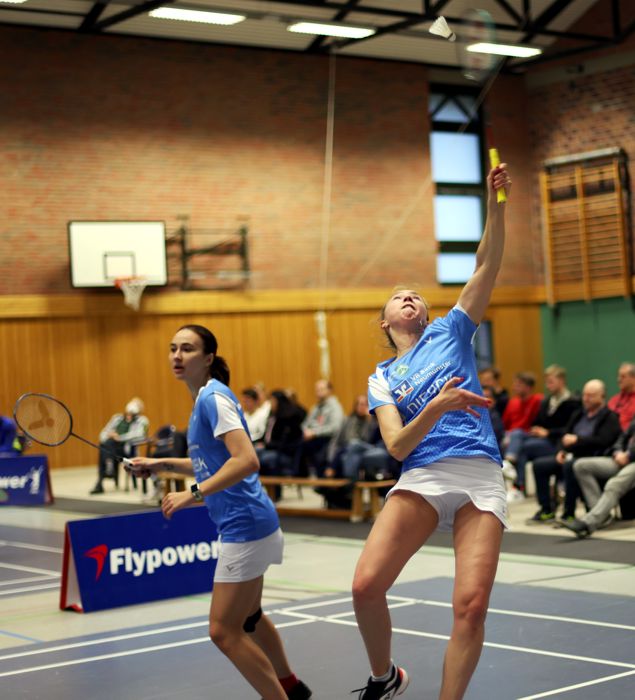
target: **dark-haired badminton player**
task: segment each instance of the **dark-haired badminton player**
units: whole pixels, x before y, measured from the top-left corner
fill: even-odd
[[[257,475],[259,465],[238,400],[229,388],[229,370],[225,362],[217,353],[217,340],[207,328],[190,324],[179,329],[170,343],[169,360],[175,376],[186,384],[195,402],[188,427],[189,459],[157,458],[135,458],[132,468],[141,474],[168,469],[195,477],[196,483],[190,491],[169,493],[162,501],[162,511],[167,518],[180,509],[203,500],[221,538],[220,551],[215,574],[209,621],[210,637],[264,700],[302,700],[312,697],[309,688],[292,673],[278,632],[261,608],[263,576],[269,565],[282,563],[283,537],[274,505],[263,490]]]
[[[417,552],[435,530],[452,530],[456,563],[453,599],[453,627],[444,662],[440,700],[462,699],[481,653],[488,602],[495,575],[506,514],[506,497],[499,451],[487,408],[490,401],[481,394],[472,342],[477,327],[486,310],[502,259],[505,234],[505,204],[497,204],[497,189],[509,189],[510,181],[505,165],[491,169],[487,179],[488,196],[486,225],[476,256],[476,268],[453,309],[446,316],[429,323],[427,303],[414,290],[404,289],[394,292],[381,311],[381,326],[397,356],[380,364],[369,380],[369,406],[377,417],[384,442],[392,456],[403,462],[402,473],[373,527],[357,564],[353,585],[355,614],[370,662],[371,676],[359,695],[362,700],[388,700],[404,692],[409,680],[405,671],[394,663],[391,656],[391,621],[385,595],[411,556]]]

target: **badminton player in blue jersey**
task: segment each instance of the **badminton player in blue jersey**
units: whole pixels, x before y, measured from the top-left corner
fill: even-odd
[[[209,627],[212,640],[264,700],[304,700],[312,697],[309,688],[292,673],[278,632],[261,608],[263,576],[269,565],[282,563],[283,537],[275,507],[262,488],[258,476],[259,465],[240,403],[228,387],[229,370],[225,362],[217,353],[217,340],[208,329],[197,325],[186,325],[178,330],[170,343],[169,358],[174,375],[187,385],[194,402],[188,429],[189,458],[135,458],[132,469],[145,476],[152,472],[168,470],[196,477],[191,490],[169,493],[161,502],[165,517],[203,500],[220,535],[220,551],[215,573]]]
[[[360,700],[388,700],[404,692],[409,680],[405,670],[395,665],[391,657],[391,621],[385,595],[413,554],[417,552],[435,530],[452,530],[454,538],[455,578],[453,597],[453,629],[445,655],[440,700],[458,700],[463,697],[480,655],[484,636],[484,624],[490,592],[493,585],[506,518],[506,498],[499,450],[489,417],[489,401],[482,394],[471,340],[487,308],[502,258],[505,234],[505,203],[497,204],[497,190],[508,190],[511,183],[504,164],[491,170],[488,176],[487,222],[477,253],[475,270],[450,313],[429,323],[427,303],[413,290],[401,289],[392,295],[381,312],[381,326],[397,356],[380,364],[369,380],[369,407],[378,420],[383,440],[392,456],[403,463],[401,475],[371,531],[356,568],[353,585],[354,610],[371,666],[371,675],[365,688],[360,689]]]

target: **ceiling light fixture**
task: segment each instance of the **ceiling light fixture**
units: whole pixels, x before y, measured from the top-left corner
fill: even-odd
[[[473,44],[466,47],[466,50],[470,52],[490,54],[523,58],[533,57],[542,53],[542,49],[523,46],[487,43],[483,42]]]
[[[325,23],[318,23],[302,21],[287,26],[287,30],[291,32],[298,33],[358,39],[367,37],[376,33],[375,29],[364,27],[353,26]]]
[[[21,4],[27,1],[25,0],[0,0],[0,3],[13,4]]]
[[[234,25],[246,19],[245,15],[205,11],[189,10],[176,8],[162,7],[149,12],[149,15],[156,18],[186,21],[219,25]]]

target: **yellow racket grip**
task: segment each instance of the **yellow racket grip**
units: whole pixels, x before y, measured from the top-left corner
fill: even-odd
[[[498,151],[496,148],[490,148],[489,151],[490,164],[492,168],[498,167],[500,164],[500,159]],[[507,200],[506,194],[504,188],[496,190],[497,202],[500,203],[506,202]]]

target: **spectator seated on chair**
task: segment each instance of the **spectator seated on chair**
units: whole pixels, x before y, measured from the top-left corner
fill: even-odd
[[[501,415],[497,409],[495,392],[492,386],[486,385],[482,385],[483,395],[492,400],[492,403],[488,409],[493,430],[498,443],[499,449],[501,449],[505,431]]]
[[[14,421],[8,417],[0,415],[0,457],[14,457],[18,456],[22,453],[23,445],[17,432],[17,427]]]
[[[560,441],[556,455],[537,458],[532,464],[536,483],[537,498],[541,509],[532,517],[531,522],[548,522],[554,520],[556,507],[555,498],[551,493],[550,480],[552,476],[564,480],[565,491],[563,521],[574,520],[577,500],[581,495],[573,470],[573,462],[579,458],[601,455],[612,446],[620,433],[619,417],[606,406],[605,385],[601,380],[593,379],[585,384],[582,395],[582,408],[573,414]]]
[[[328,465],[327,460],[327,454],[329,443],[338,432],[344,419],[344,413],[340,403],[333,393],[333,387],[329,381],[321,379],[315,383],[316,404],[311,408],[302,425],[303,433],[303,438],[296,456],[296,474],[301,475],[311,474],[321,477]]]
[[[551,365],[545,369],[544,380],[548,393],[540,404],[538,412],[531,427],[526,431],[520,428],[512,430],[507,437],[503,454],[505,462],[504,469],[508,469],[511,473],[515,472],[514,487],[516,491],[512,490],[510,496],[517,491],[522,499],[525,489],[525,468],[527,463],[539,457],[556,455],[558,444],[573,413],[581,408],[580,402],[569,390],[566,383],[566,370],[558,365]],[[513,470],[509,469],[509,464],[513,465]]]
[[[260,446],[256,446],[256,450],[260,463],[260,472],[264,475],[294,474],[294,461],[297,449],[303,439],[302,423],[306,416],[306,410],[291,400],[283,390],[273,390],[270,396],[271,411],[268,418],[265,433]]]
[[[612,512],[624,496],[635,487],[635,418],[633,418],[627,430],[621,434],[611,450],[611,455],[581,458],[576,460],[573,465],[573,470],[588,509],[587,513],[579,520],[575,519],[563,524],[581,538],[587,537],[596,530],[606,526],[612,521]],[[607,480],[602,491],[600,481]]]
[[[520,372],[515,375],[512,387],[512,394],[502,415],[503,422],[506,433],[504,444],[508,441],[510,431],[519,429],[527,432],[534,423],[544,395],[535,392],[535,376],[529,372]]]
[[[268,417],[271,411],[271,405],[268,399],[262,400],[256,388],[252,387],[247,387],[241,393],[241,397],[240,401],[242,406],[252,442],[257,445],[262,442],[266,430]]]
[[[480,370],[478,374],[481,386],[487,386],[491,387],[493,394],[493,398],[495,402],[495,407],[501,418],[509,400],[509,392],[500,384],[500,372],[497,367],[490,366]]]
[[[135,446],[144,442],[148,434],[149,422],[147,417],[143,415],[144,405],[142,400],[136,397],[126,404],[124,412],[114,414],[100,433],[99,440],[101,448],[99,452],[98,479],[90,493],[91,495],[104,493],[103,482],[105,478],[112,478],[118,488],[119,468],[119,458],[134,456]]]
[[[626,362],[621,364],[618,370],[617,382],[620,390],[619,393],[611,397],[608,402],[608,407],[619,415],[621,429],[626,432],[635,414],[635,363]]]

